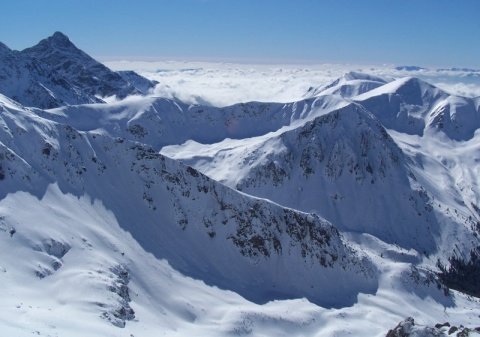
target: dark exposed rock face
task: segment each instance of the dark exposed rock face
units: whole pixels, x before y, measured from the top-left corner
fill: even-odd
[[[75,86],[90,95],[103,97],[115,95],[121,98],[134,94],[141,94],[142,92],[136,88],[127,81],[119,74],[111,70],[88,55],[73,44],[68,37],[58,31],[50,37],[39,42],[36,46],[23,50],[20,54],[38,61],[48,69],[56,72]]]

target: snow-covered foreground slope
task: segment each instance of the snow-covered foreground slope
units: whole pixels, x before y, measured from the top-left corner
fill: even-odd
[[[478,302],[460,295],[453,298],[446,297],[432,285],[417,283],[419,279],[406,263],[393,263],[372,250],[382,275],[376,294],[359,294],[357,303],[350,307],[326,310],[303,299],[270,302],[262,305],[252,303],[231,292],[208,286],[201,281],[186,277],[176,271],[164,260],[159,260],[142,248],[132,235],[120,226],[114,214],[101,203],[90,198],[67,195],[51,184],[41,200],[24,192],[12,193],[0,203],[3,216],[2,227],[15,226],[17,232],[11,237],[6,233],[0,232],[1,247],[0,280],[2,295],[0,324],[5,335],[29,336],[33,333],[44,336],[156,336],[164,334],[174,336],[244,336],[382,336],[407,315],[414,315],[417,321],[432,325],[438,322],[450,321],[454,324],[477,325],[479,313]]]
[[[164,260],[159,260],[142,248],[132,235],[120,226],[114,214],[101,203],[90,198],[65,194],[55,185],[51,185],[40,200],[24,192],[12,193],[0,203],[3,227],[14,225],[17,231],[11,238],[7,233],[0,232],[1,247],[0,280],[2,295],[0,324],[4,335],[29,336],[33,334],[44,336],[156,336],[165,334],[171,336],[244,336],[382,336],[407,315],[415,315],[417,322],[433,324],[447,320],[455,324],[475,325],[479,313],[477,301],[458,295],[454,299],[446,297],[434,287],[415,283],[416,278],[407,264],[394,264],[387,259],[376,257],[382,272],[379,289],[375,295],[359,294],[357,303],[350,307],[334,309],[323,309],[303,299],[270,302],[262,305],[252,303],[231,292],[208,286],[201,281],[186,277],[176,271]]]

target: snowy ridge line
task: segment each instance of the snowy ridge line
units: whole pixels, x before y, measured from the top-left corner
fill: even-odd
[[[176,100],[154,97],[127,100],[107,105],[91,105],[69,106],[42,112],[42,117],[71,125],[81,131],[90,131],[98,128],[114,137],[119,137],[148,144],[159,150],[164,146],[183,143],[190,140],[206,144],[216,143],[226,138],[239,139],[246,139],[276,131],[282,128],[290,128],[294,125],[347,104],[343,99],[331,96],[323,96],[289,104],[277,103],[242,103],[223,108],[219,108],[186,104]]]

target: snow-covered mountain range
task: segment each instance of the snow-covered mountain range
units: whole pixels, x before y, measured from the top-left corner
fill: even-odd
[[[442,333],[447,329],[417,328],[407,316],[431,326],[449,320],[453,324],[474,327],[480,325],[480,309],[475,286],[480,229],[479,187],[480,151],[478,140],[480,100],[454,96],[415,78],[394,79],[351,72],[327,86],[310,90],[304,100],[287,104],[250,102],[222,108],[186,104],[180,101],[141,95],[155,84],[131,72],[114,73],[75,47],[65,35],[57,33],[33,47],[17,53],[0,44],[0,287],[2,291],[0,326],[7,335],[83,336],[234,335],[271,336],[412,336]],[[452,281],[457,272],[449,265],[472,265],[460,286]],[[126,99],[106,104],[100,98],[114,95]],[[460,332],[472,335],[476,332],[461,328]]]

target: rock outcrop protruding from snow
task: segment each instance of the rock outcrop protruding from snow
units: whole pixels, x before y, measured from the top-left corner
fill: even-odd
[[[103,303],[97,303],[98,306],[107,309],[102,313],[102,317],[110,322],[114,325],[122,328],[126,326],[126,322],[135,319],[135,312],[130,305],[131,299],[130,294],[130,290],[128,286],[131,278],[129,269],[122,265],[118,265],[110,269],[113,274],[111,284],[106,288],[112,293],[116,295],[116,303],[113,308]]]
[[[408,317],[397,325],[394,329],[389,331],[385,337],[445,337],[448,336],[441,331],[435,328],[420,326],[416,325],[412,317]]]
[[[463,326],[462,325],[458,327],[450,324],[449,322],[435,324],[435,327],[424,326],[416,324],[412,317],[408,317],[401,322],[393,329],[387,333],[386,337],[446,337],[450,336],[461,337],[471,337],[480,335],[480,328],[471,329]]]

